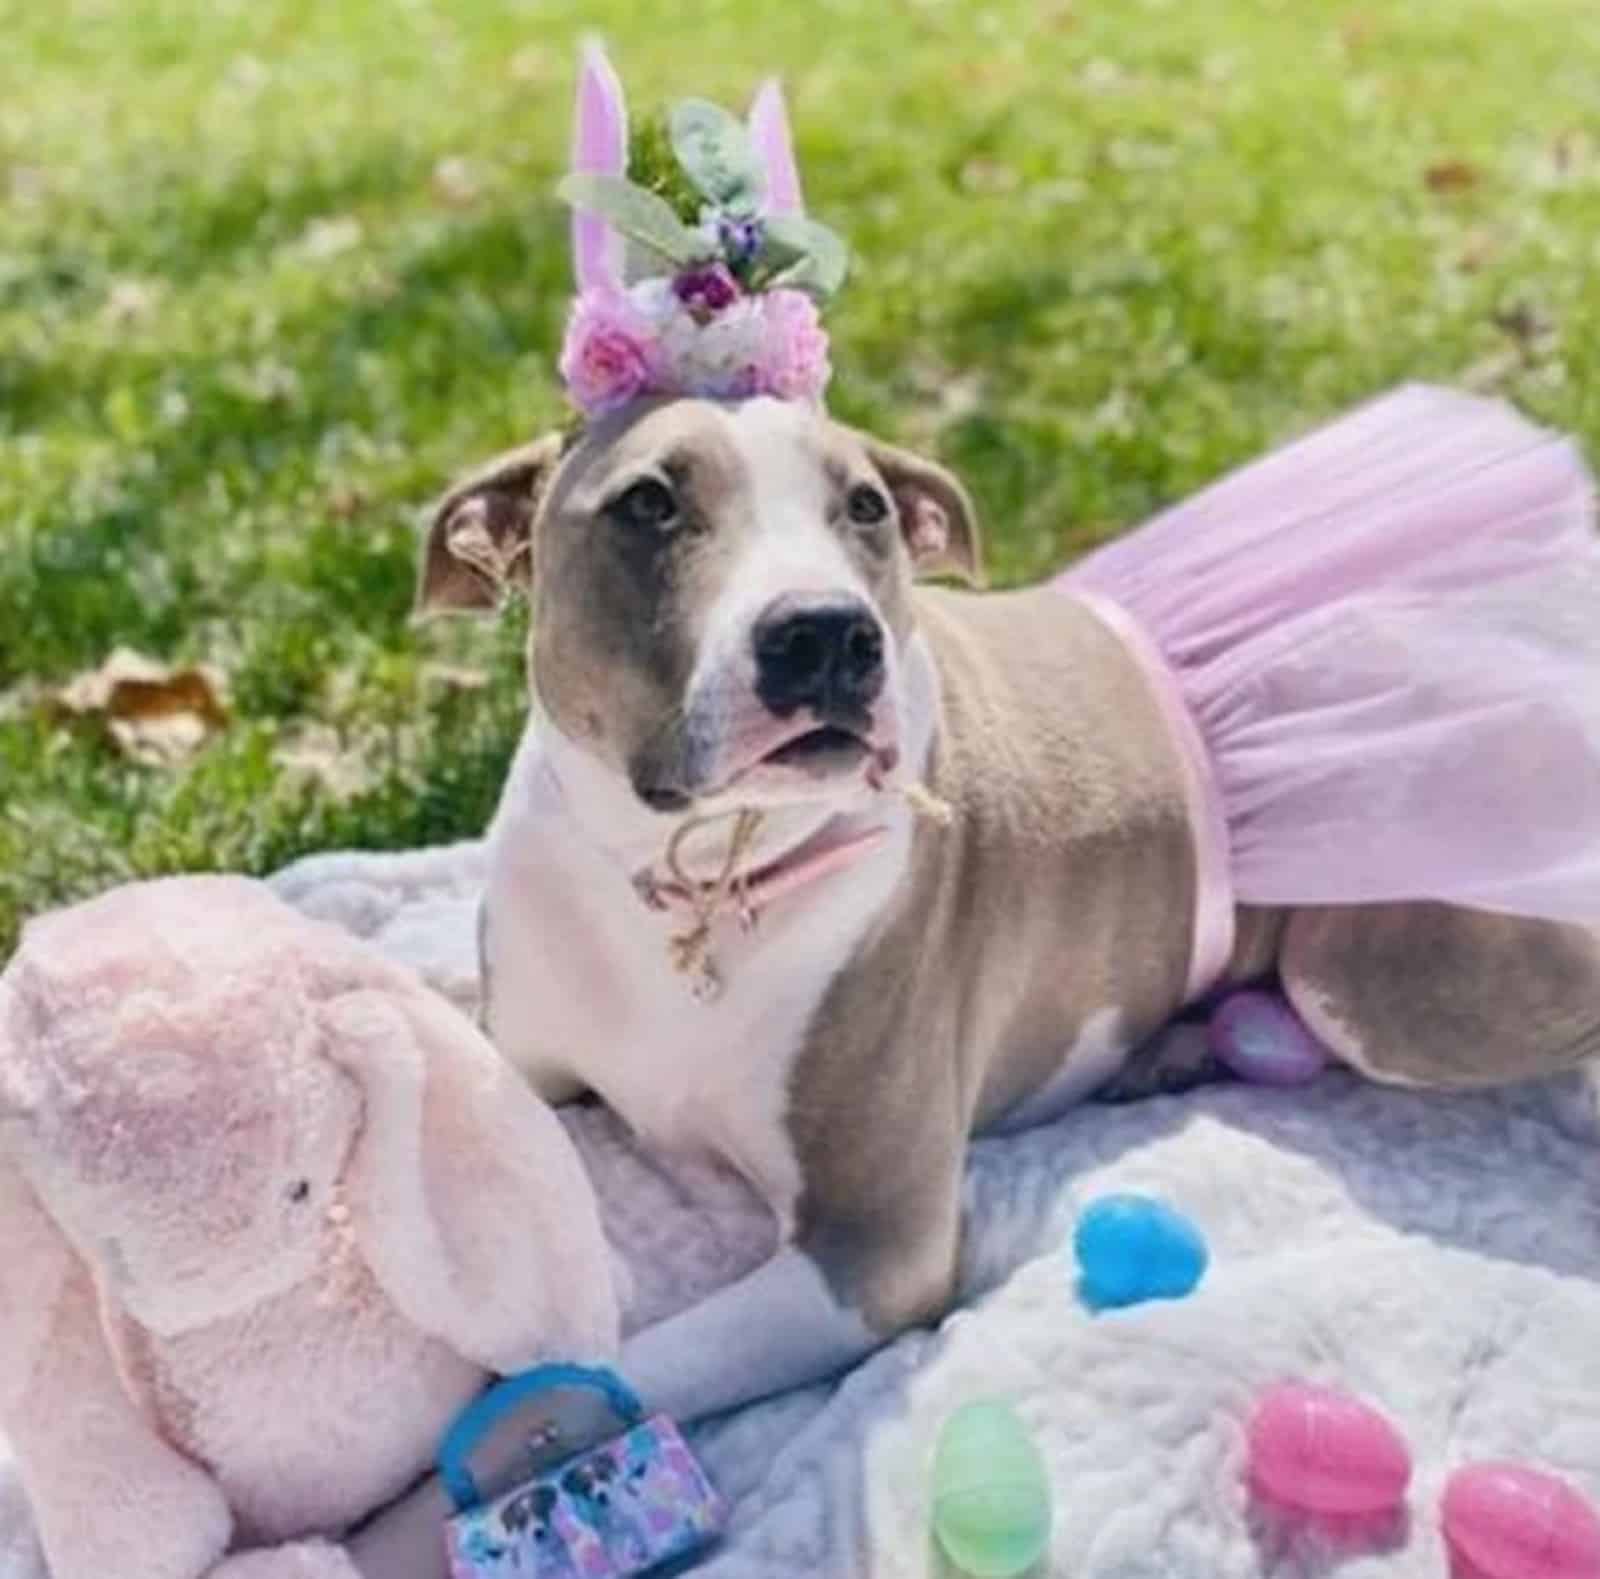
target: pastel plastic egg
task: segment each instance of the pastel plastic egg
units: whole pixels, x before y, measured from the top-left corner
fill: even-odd
[[[1507,1463],[1482,1463],[1463,1467],[1450,1478],[1441,1501],[1441,1522],[1450,1549],[1482,1579],[1600,1579],[1600,1515],[1574,1488],[1556,1477],[1531,1468]]]
[[[1048,1544],[1052,1520],[1051,1492],[1043,1461],[1028,1430],[1011,1406],[999,1401],[980,1401],[955,1410],[945,1421],[936,1450],[933,1472],[933,1526],[938,1543],[955,1567],[977,1579],[1011,1579],[1036,1563]]]
[[[1383,1415],[1353,1396],[1331,1389],[1300,1383],[1284,1383],[1268,1389],[1259,1400],[1248,1428],[1248,1463],[1251,1482],[1273,1501],[1303,1512],[1326,1515],[1372,1515],[1398,1507],[1405,1497],[1411,1474],[1410,1454],[1397,1431]]]
[[[1242,1079],[1259,1084],[1289,1087],[1306,1084],[1318,1078],[1328,1063],[1328,1054],[1285,998],[1275,993],[1248,989],[1228,995],[1211,1013],[1208,1029],[1211,1048],[1217,1058]]]
[[[1079,1270],[1078,1295],[1094,1311],[1130,1306],[1147,1300],[1181,1298],[1192,1292],[1205,1274],[1209,1258],[1205,1241],[1196,1226],[1176,1210],[1153,1198],[1121,1193],[1104,1197],[1090,1204],[1079,1217],[1074,1236],[1074,1251]]]

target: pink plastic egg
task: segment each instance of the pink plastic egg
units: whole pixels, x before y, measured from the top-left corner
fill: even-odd
[[[1441,1503],[1441,1523],[1452,1552],[1480,1579],[1600,1579],[1600,1518],[1592,1506],[1566,1482],[1534,1469],[1507,1463],[1481,1463],[1460,1468],[1447,1483]]]
[[[1403,1501],[1411,1474],[1410,1454],[1395,1428],[1376,1410],[1347,1394],[1307,1384],[1285,1382],[1270,1389],[1260,1398],[1248,1429],[1249,1474],[1254,1485],[1273,1500],[1297,1510],[1326,1515],[1376,1514],[1396,1507]]]
[[[1212,1012],[1208,1026],[1209,1043],[1214,1054],[1240,1078],[1258,1084],[1281,1086],[1305,1085],[1319,1077],[1328,1062],[1328,1053],[1284,997],[1272,992],[1251,989],[1234,992],[1221,1001]]]

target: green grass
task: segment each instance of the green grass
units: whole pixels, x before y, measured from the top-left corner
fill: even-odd
[[[0,0],[0,707],[0,955],[29,911],[135,874],[213,866],[263,870],[319,846],[397,846],[470,834],[483,826],[520,719],[518,627],[412,629],[407,621],[417,509],[458,470],[561,416],[551,365],[566,291],[565,221],[548,194],[564,157],[574,40],[590,24],[608,34],[638,103],[688,91],[741,103],[767,69],[787,74],[812,207],[855,243],[860,265],[834,316],[837,410],[958,464],[984,507],[997,580],[1028,579],[1317,417],[1404,376],[1473,377],[1600,441],[1600,9],[1590,0],[993,0],[565,4],[552,0]],[[211,747],[178,770],[133,766],[95,737],[43,721],[35,698],[119,645],[218,664],[229,674],[233,722]],[[282,750],[314,727],[340,742],[352,783],[311,787],[281,765]],[[487,670],[481,690],[438,683],[442,661]],[[1425,175],[1454,160],[1473,178],[1442,192]],[[447,192],[443,160],[461,161],[474,193]]]

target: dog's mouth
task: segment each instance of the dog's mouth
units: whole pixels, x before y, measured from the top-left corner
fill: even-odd
[[[730,796],[756,793],[788,799],[806,797],[858,779],[871,783],[891,771],[899,754],[891,744],[876,744],[864,734],[837,722],[785,730],[765,749],[739,753],[729,771],[690,790],[679,780],[660,783],[635,777],[634,788],[644,802],[657,811],[676,813],[688,810],[695,802],[720,801]]]
[[[816,778],[830,777],[859,769],[872,753],[873,748],[863,736],[835,724],[824,724],[784,742],[762,756],[754,766],[794,769]]]

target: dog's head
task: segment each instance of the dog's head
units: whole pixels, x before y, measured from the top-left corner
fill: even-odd
[[[804,404],[761,398],[738,403],[675,399],[637,405],[566,440],[554,435],[500,457],[450,491],[433,515],[420,567],[420,609],[493,610],[506,579],[528,585],[533,608],[531,666],[537,704],[563,736],[624,780],[642,805],[664,815],[719,805],[779,806],[855,792],[866,776],[893,770],[905,735],[904,655],[914,632],[911,581],[922,572],[979,577],[977,529],[969,498],[954,476],[932,463],[841,426]]]

